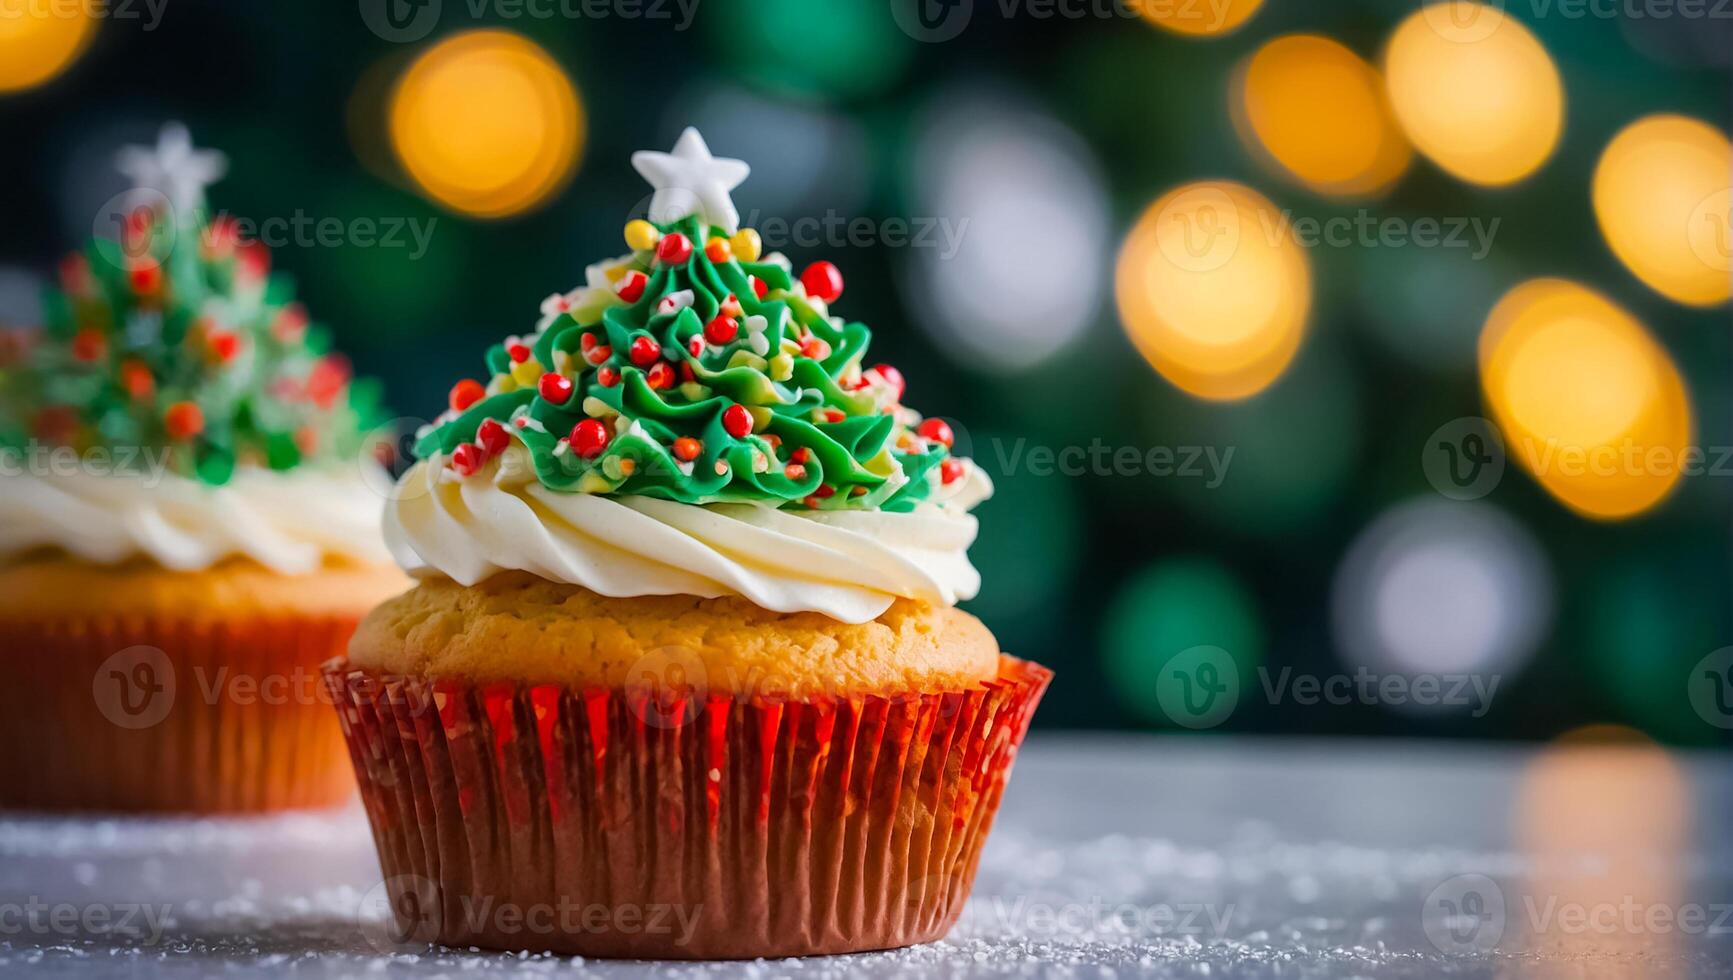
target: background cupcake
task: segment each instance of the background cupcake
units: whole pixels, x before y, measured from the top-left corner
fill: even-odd
[[[183,127],[170,126],[156,147],[128,149],[119,163],[138,186],[116,210],[117,233],[63,262],[59,287],[46,297],[44,329],[13,340],[0,381],[0,665],[0,806],[54,809],[232,811],[334,803],[353,792],[340,738],[317,680],[317,664],[342,648],[362,612],[406,585],[379,541],[380,485],[357,460],[377,402],[292,297],[291,283],[268,273],[268,253],[232,219],[206,214],[202,187],[224,169],[220,155],[193,149]]]
[[[460,381],[447,411],[427,429],[386,519],[388,543],[422,584],[370,615],[331,674],[400,925],[407,937],[447,943],[613,956],[754,957],[882,948],[937,938],[956,920],[1014,755],[1048,672],[1005,655],[978,620],[952,607],[980,584],[965,554],[977,527],[966,511],[992,488],[970,461],[953,455],[951,427],[904,408],[901,373],[866,363],[869,329],[828,313],[844,282],[830,262],[813,263],[799,278],[739,222],[728,194],[747,174],[743,162],[714,159],[692,129],[670,154],[638,154],[633,161],[657,188],[649,219],[626,225],[630,254],[589,268],[585,287],[548,298],[536,329],[488,350],[489,381]]]

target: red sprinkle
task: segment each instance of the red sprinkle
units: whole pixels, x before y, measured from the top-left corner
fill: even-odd
[[[538,385],[538,392],[541,398],[556,406],[564,406],[572,395],[575,388],[571,380],[556,372],[547,372],[540,378]]]
[[[821,484],[818,488],[814,490],[811,496],[821,499],[828,499],[834,495],[836,491],[835,487],[825,484]]]
[[[656,362],[661,357],[661,345],[648,336],[640,335],[632,341],[630,349],[630,358],[633,364],[642,367],[646,367]]]
[[[448,397],[449,405],[452,410],[458,412],[463,412],[482,399],[485,395],[485,388],[481,383],[472,379],[465,379],[456,383],[451,390]]]
[[[949,485],[962,477],[964,473],[964,466],[962,461],[955,457],[948,457],[940,463],[940,475],[943,484]]]
[[[710,343],[720,346],[731,342],[738,336],[739,326],[737,320],[730,316],[720,315],[708,322],[704,329],[704,336]]]
[[[531,355],[531,351],[529,347],[520,343],[513,343],[507,347],[507,353],[512,361],[518,363],[522,363],[528,360]]]
[[[749,276],[749,282],[757,299],[762,300],[767,296],[769,289],[768,285],[761,279],[755,276]]]
[[[591,348],[584,356],[591,364],[599,365],[611,358],[613,353],[610,345],[602,344]]]
[[[790,463],[785,468],[785,475],[792,481],[800,482],[806,478],[807,474],[806,468],[802,465],[798,463]]]
[[[605,366],[598,369],[597,376],[598,383],[603,387],[613,387],[619,383],[621,377],[618,370],[610,366]]]
[[[663,236],[656,247],[656,256],[659,261],[668,264],[678,264],[687,261],[691,256],[693,249],[691,241],[683,234],[675,232]]]
[[[719,306],[719,311],[722,316],[738,318],[743,315],[743,310],[737,296],[733,293],[729,293]]]
[[[833,423],[844,421],[846,417],[845,413],[840,410],[834,409],[827,409],[824,414],[826,421]]]
[[[877,372],[887,385],[894,389],[897,400],[901,401],[906,389],[906,382],[899,369],[889,364],[880,364],[871,369]]]
[[[646,374],[646,383],[654,390],[660,390],[672,387],[675,383],[675,373],[672,366],[666,362],[659,362],[650,367]]]
[[[495,456],[503,452],[509,445],[512,438],[501,423],[494,419],[489,418],[483,420],[478,427],[476,438],[477,443],[488,456]]]
[[[580,347],[581,351],[587,354],[600,342],[597,334],[589,332],[585,332],[580,339]]]
[[[707,258],[713,263],[719,264],[729,261],[732,257],[732,250],[727,240],[722,238],[713,238],[708,243],[705,250]]]
[[[724,412],[721,420],[724,431],[734,438],[743,438],[752,432],[753,420],[750,412],[742,405],[736,403],[730,405]]]
[[[632,270],[625,274],[616,285],[616,292],[619,297],[629,303],[636,303],[643,295],[647,286],[648,278],[642,271]]]
[[[702,442],[696,438],[688,437],[678,437],[673,444],[673,452],[677,459],[686,462],[694,461],[702,451]]]
[[[71,346],[73,356],[77,361],[92,362],[101,359],[107,350],[107,341],[102,331],[92,327],[86,327],[77,331]]]
[[[935,418],[929,418],[921,423],[916,433],[926,440],[937,442],[943,445],[948,449],[954,446],[954,434],[950,426],[943,419]]]
[[[234,358],[239,351],[240,339],[238,335],[232,332],[224,331],[218,331],[209,335],[207,341],[212,355],[217,361],[226,363]]]
[[[205,423],[204,416],[199,406],[189,401],[181,401],[173,404],[165,411],[164,424],[169,436],[177,440],[188,439],[198,435],[203,431]]]
[[[570,437],[570,442],[574,451],[583,458],[592,459],[600,455],[606,448],[611,438],[608,427],[602,422],[596,419],[585,419],[575,424]]]
[[[813,360],[821,361],[829,357],[832,351],[829,343],[816,336],[809,336],[801,343],[801,355]]]
[[[151,397],[155,389],[154,377],[148,367],[140,361],[134,360],[126,363],[121,370],[121,380],[123,386],[134,400],[143,401]]]
[[[790,462],[803,464],[809,461],[810,456],[810,452],[808,448],[804,447],[798,447],[790,453]]]
[[[452,469],[462,477],[468,477],[478,472],[485,461],[483,448],[475,444],[465,443],[456,447],[453,451],[451,459]]]
[[[827,261],[820,261],[812,264],[802,273],[801,281],[808,295],[828,303],[833,302],[842,294],[844,286],[843,278],[839,270],[834,264]]]

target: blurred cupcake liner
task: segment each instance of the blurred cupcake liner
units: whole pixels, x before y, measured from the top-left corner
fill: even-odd
[[[334,660],[327,669],[380,855],[398,941],[607,957],[756,958],[892,948],[941,938],[960,915],[1018,747],[1051,674],[1046,668],[1005,656],[996,679],[964,691],[916,695],[778,699],[720,694],[657,699],[647,692],[450,681],[379,675]]]
[[[330,716],[329,693],[319,679],[320,665],[344,650],[359,617],[313,617],[223,622],[161,616],[126,616],[34,622],[0,622],[0,668],[6,675],[0,699],[0,808],[51,811],[238,813],[338,805],[353,796],[354,782],[340,728]]]

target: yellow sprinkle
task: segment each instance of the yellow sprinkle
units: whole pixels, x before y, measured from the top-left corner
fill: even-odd
[[[752,229],[744,228],[735,233],[730,240],[731,248],[738,259],[745,262],[756,262],[762,254],[762,241],[759,233]]]
[[[519,387],[528,387],[537,383],[546,370],[537,359],[531,358],[512,367],[511,374],[512,379]]]
[[[606,493],[613,489],[612,485],[600,473],[593,469],[584,473],[580,478],[577,488],[579,492],[595,494]]]
[[[785,381],[791,378],[794,360],[790,354],[780,353],[769,360],[768,372],[773,381]]]
[[[629,269],[626,265],[618,265],[604,269],[604,277],[611,283],[616,283],[625,276]]]
[[[586,415],[595,418],[602,418],[612,413],[612,409],[604,402],[593,396],[585,396],[581,406]]]
[[[661,236],[660,232],[648,221],[641,219],[635,219],[626,225],[624,231],[625,240],[629,247],[637,251],[641,251],[655,247]]]
[[[760,431],[767,427],[773,416],[771,409],[760,406],[748,406],[747,410],[752,417],[754,431]]]

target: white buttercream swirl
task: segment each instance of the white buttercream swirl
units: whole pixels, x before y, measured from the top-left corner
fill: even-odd
[[[516,445],[488,469],[467,479],[456,479],[438,456],[420,463],[405,475],[385,515],[385,540],[403,569],[416,576],[441,575],[470,586],[504,570],[518,570],[613,597],[658,595],[741,596],[763,608],[781,612],[815,611],[849,623],[867,622],[882,614],[898,596],[947,606],[976,595],[981,578],[965,554],[976,535],[977,523],[965,510],[991,493],[991,482],[975,468],[944,504],[930,504],[908,514],[873,511],[790,511],[757,504],[692,505],[640,496],[617,497],[551,491],[534,480],[526,460],[515,460]]]
[[[391,560],[379,531],[386,476],[370,482],[360,472],[272,471],[242,466],[225,486],[214,486],[171,474],[104,474],[27,471],[0,475],[0,560],[37,549],[58,548],[87,561],[111,565],[142,555],[173,571],[202,571],[228,558],[247,558],[286,576],[312,572],[332,558],[387,565]]]

